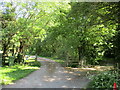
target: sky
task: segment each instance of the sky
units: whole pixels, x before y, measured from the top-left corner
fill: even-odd
[[[119,2],[120,0],[0,0],[0,2],[7,1],[7,2],[14,1],[25,2],[29,1],[42,2],[70,2],[68,1],[77,2]]]

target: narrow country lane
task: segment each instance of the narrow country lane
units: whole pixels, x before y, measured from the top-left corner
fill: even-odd
[[[90,80],[85,77],[82,76],[82,77],[79,76],[73,72],[70,72],[66,70],[62,67],[61,66],[60,64],[53,61],[49,59],[41,58],[39,56],[38,61],[40,61],[42,65],[39,70],[36,71],[32,73],[26,77],[15,82],[14,84],[2,86],[2,88],[85,88],[88,83]]]

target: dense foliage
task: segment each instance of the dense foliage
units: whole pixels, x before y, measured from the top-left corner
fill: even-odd
[[[15,63],[24,63],[24,58],[25,54],[31,54],[35,55],[36,54],[42,56],[48,56],[62,59],[66,61],[67,63],[72,62],[76,62],[79,64],[76,66],[83,66],[87,64],[98,64],[102,61],[116,60],[115,64],[119,62],[119,44],[119,9],[119,3],[111,2],[90,2],[92,3],[84,2],[49,2],[27,2],[29,3],[21,2],[22,3],[14,2],[1,2],[1,10],[0,19],[1,23],[2,41],[2,52],[3,50],[2,59],[2,64],[3,66],[7,63],[10,58],[12,58],[11,61]]]
[[[10,66],[23,63],[26,64],[24,60],[26,54],[33,55],[37,55],[47,57],[53,57],[57,59],[64,60],[63,62],[68,66],[78,67],[88,65],[93,65],[100,64],[104,62],[112,62],[112,64],[118,64],[120,69],[120,11],[120,2],[0,2],[0,31],[2,38],[0,36],[0,42],[2,42],[0,46],[0,50],[2,51],[2,60],[0,59],[0,64],[2,62],[2,66],[10,65]],[[105,72],[94,77],[90,87],[101,88],[112,88],[113,82],[120,84],[116,78],[118,74],[110,72]],[[38,61],[33,63],[29,63],[28,65],[39,66]],[[19,71],[15,73],[21,73],[24,71],[21,69],[17,70]],[[11,77],[13,75],[13,73],[10,73]],[[15,77],[17,79],[22,77]],[[72,64],[75,63],[75,65]],[[0,55],[1,57],[1,52]]]
[[[118,17],[119,13],[118,12],[119,8],[118,3],[93,3],[80,3],[72,2],[74,3],[69,3],[69,4],[71,8],[67,10],[64,8],[57,10],[60,12],[57,19],[55,21],[54,26],[49,27],[46,31],[47,35],[44,39],[42,42],[42,40],[38,40],[37,45],[39,45],[36,49],[39,55],[46,56],[48,56],[60,58],[66,60],[67,62],[71,62],[75,61],[79,63],[78,64],[82,66],[88,64],[97,64],[101,62],[103,60],[111,58],[114,60],[114,58],[118,56],[119,53],[116,54],[116,51],[120,51],[117,48],[119,44],[115,44],[116,42],[118,43],[119,41],[115,41],[118,37],[116,36],[117,32],[118,24]],[[116,61],[118,60],[117,58]]]
[[[89,83],[88,88],[111,88],[112,89],[113,88],[113,84],[116,83],[117,84],[117,88],[120,88],[120,82],[118,78],[119,76],[118,72],[112,71],[105,71],[107,72],[102,72],[97,75],[93,77],[91,77],[92,81]]]

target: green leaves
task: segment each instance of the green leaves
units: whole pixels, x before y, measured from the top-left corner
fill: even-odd
[[[93,64],[91,63],[95,61],[99,59],[98,58],[102,60],[103,55],[104,57],[104,53],[107,49],[111,49],[113,46],[112,42],[110,41],[115,34],[115,30],[117,25],[118,24],[114,22],[116,21],[115,15],[111,15],[107,17],[107,15],[115,13],[113,8],[116,6],[116,3],[112,4],[113,3],[91,3],[81,2],[83,3],[77,2],[66,3],[60,2],[31,2],[27,3],[16,3],[16,8],[10,8],[14,10],[9,10],[10,14],[5,14],[6,19],[7,17],[7,24],[5,24],[7,27],[3,29],[4,33],[4,37],[6,38],[11,37],[11,42],[19,47],[19,43],[21,39],[24,42],[25,50],[29,49],[30,46],[30,51],[34,50],[33,52],[40,52],[45,55],[49,54],[50,55],[58,53],[56,54],[59,58],[59,54],[63,54],[65,59],[69,53],[71,58],[72,57],[76,57],[77,58],[74,58],[79,60],[79,53],[81,53],[81,56],[86,57],[87,62]],[[80,48],[81,46],[81,51],[80,49],[78,53],[78,48]],[[16,17],[16,20],[13,19],[12,18]],[[110,19],[114,19],[113,21]]]
[[[49,43],[46,43],[46,45],[48,44],[49,45],[50,42],[55,44],[55,46],[54,48],[56,51],[57,52],[61,51],[61,53],[64,52],[68,51],[68,53],[70,52],[78,54],[77,48],[80,47],[84,47],[83,53],[81,49],[81,51],[87,59],[89,63],[96,62],[96,60],[102,60],[102,58],[104,55],[105,49],[111,48],[113,46],[111,42],[106,42],[113,37],[115,32],[116,26],[115,24],[110,24],[113,22],[111,21],[106,22],[106,14],[107,14],[111,13],[105,9],[109,7],[105,6],[110,3],[102,3],[104,4],[98,3],[79,3],[75,2],[70,4],[71,5],[71,9],[69,12],[69,8],[66,12],[65,9],[59,8],[59,11],[61,12],[56,12],[57,15],[58,13],[57,21],[52,24],[55,24],[51,27],[50,27],[48,31],[49,31],[45,40],[49,42]],[[71,55],[73,54],[69,54],[72,56],[70,57],[75,57]]]
[[[102,72],[95,76],[91,78],[92,80],[89,85],[88,87],[91,88],[113,88],[113,86],[114,82],[117,83],[117,88],[119,88],[120,81],[117,79],[118,75],[119,75],[118,72],[108,71],[104,71],[106,72]]]

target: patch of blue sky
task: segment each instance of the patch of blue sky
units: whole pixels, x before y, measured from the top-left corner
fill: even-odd
[[[4,1],[8,2],[12,1],[16,1],[19,2],[17,1],[23,2],[27,2],[31,1],[38,2],[119,2],[120,0],[1,0]],[[1,1],[0,0],[0,2],[1,2]]]

